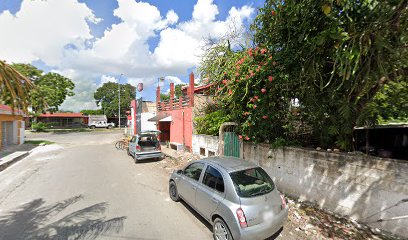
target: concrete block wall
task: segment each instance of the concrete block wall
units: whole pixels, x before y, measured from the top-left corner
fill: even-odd
[[[321,207],[344,216],[348,216],[356,220],[378,228],[383,229],[404,237],[408,237],[408,161],[380,158],[362,155],[334,153],[293,148],[270,149],[268,145],[261,144],[255,145],[248,143],[243,144],[243,157],[260,165],[272,176],[278,187],[283,193],[298,197],[301,199],[317,203]]]
[[[192,141],[192,149],[194,154],[200,155],[204,157],[208,157],[210,152],[212,152],[217,156],[219,155],[218,148],[219,140],[218,136],[213,136],[197,134],[193,134]],[[202,155],[202,153],[201,149],[204,149],[204,155]]]

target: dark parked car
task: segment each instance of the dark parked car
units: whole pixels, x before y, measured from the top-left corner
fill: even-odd
[[[243,239],[256,240],[258,239],[263,240],[273,235],[281,229],[288,215],[288,208],[284,196],[280,194],[270,176],[260,167],[248,161],[231,157],[212,157],[192,162],[182,170],[174,171],[170,177],[169,186],[169,192],[172,200],[177,201],[181,198],[193,208],[209,222],[213,225],[213,231],[214,239],[232,239],[239,240]]]

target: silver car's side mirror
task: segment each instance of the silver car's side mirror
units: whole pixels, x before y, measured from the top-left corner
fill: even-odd
[[[179,175],[182,175],[183,174],[183,170],[178,170],[175,172]]]

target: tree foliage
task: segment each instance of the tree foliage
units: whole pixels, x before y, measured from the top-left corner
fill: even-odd
[[[63,76],[57,73],[51,72],[44,74],[42,70],[40,70],[33,66],[29,64],[13,64],[12,66],[25,76],[37,87],[29,92],[30,105],[35,113],[40,113],[46,110],[53,112],[59,111],[59,107],[65,100],[69,96],[73,96],[74,94],[73,90],[75,85],[70,79]]]
[[[168,93],[160,93],[160,99],[161,101],[165,101],[170,99],[170,94]]]
[[[201,77],[209,79],[217,88],[215,94],[228,110],[235,121],[239,122],[244,139],[255,141],[273,141],[277,139],[296,140],[302,130],[308,129],[321,146],[339,147],[347,150],[352,148],[352,132],[354,126],[374,123],[381,112],[375,111],[381,102],[381,94],[387,95],[392,106],[395,99],[400,99],[404,91],[394,91],[398,86],[402,87],[406,86],[408,67],[407,41],[408,37],[407,0],[324,1],[302,0],[301,1],[265,1],[251,28],[254,34],[253,48],[231,49],[227,40],[222,41],[208,50],[202,61]],[[406,106],[402,101],[400,106]]]
[[[231,116],[224,114],[226,113],[222,110],[218,110],[211,112],[202,116],[197,117],[194,119],[195,125],[195,127],[197,134],[203,134],[217,136],[219,135],[219,129],[222,123],[227,122],[231,120]]]
[[[187,84],[178,84],[176,85],[175,86],[175,98],[178,98],[183,95],[182,92],[182,87],[187,86]]]
[[[102,85],[102,86],[98,88],[94,94],[94,98],[96,101],[97,106],[101,106],[102,110],[108,117],[113,116],[118,116],[119,104],[118,89],[118,83],[108,82]],[[129,84],[120,84],[120,102],[121,116],[124,116],[126,112],[130,107],[131,100],[135,99],[136,88]]]
[[[103,109],[99,109],[93,110],[86,109],[82,110],[79,112],[85,115],[102,115],[104,114]]]
[[[35,88],[31,81],[16,69],[2,61],[0,61],[0,101],[10,105],[13,109],[22,109],[27,112],[27,108],[30,104],[30,101],[28,97],[28,93]]]

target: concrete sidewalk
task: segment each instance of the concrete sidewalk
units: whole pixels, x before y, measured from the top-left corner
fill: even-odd
[[[173,166],[172,165],[172,169],[177,169],[186,165],[188,162],[196,160],[201,159],[201,157],[190,152],[184,151],[185,150],[179,151],[177,151],[173,149],[169,148],[165,145],[161,145],[161,149],[162,151],[166,156],[166,157],[170,158]]]
[[[22,159],[30,154],[38,145],[32,144],[22,144],[20,145],[13,145],[6,147],[0,151],[0,171],[2,171],[14,163]]]

